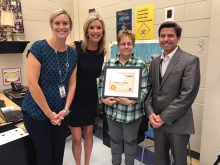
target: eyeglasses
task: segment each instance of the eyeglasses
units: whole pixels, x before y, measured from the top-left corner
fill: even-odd
[[[125,47],[127,44],[128,47],[133,45],[133,43],[122,43],[118,45]]]

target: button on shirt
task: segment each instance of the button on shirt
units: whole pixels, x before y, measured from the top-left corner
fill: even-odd
[[[111,59],[107,62],[105,66],[121,66],[119,67],[141,66],[142,68],[141,87],[141,94],[140,98],[137,103],[131,106],[126,105],[118,103],[115,104],[111,106],[105,105],[106,116],[111,119],[116,121],[124,123],[128,123],[132,122],[136,120],[145,114],[144,109],[144,100],[147,94],[147,82],[148,74],[146,66],[144,61],[134,56],[132,56],[130,60],[126,62],[124,66],[119,62],[119,58],[117,57]],[[100,101],[102,97],[103,84],[104,76],[104,70],[103,70],[100,77],[98,85],[98,95]]]
[[[170,62],[178,47],[178,45],[172,52],[164,57],[164,53],[161,55],[161,59],[163,59],[161,69],[161,76],[163,77],[164,74]]]

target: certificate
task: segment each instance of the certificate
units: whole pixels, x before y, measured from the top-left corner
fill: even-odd
[[[141,82],[141,74],[142,68],[138,66],[139,67],[116,67],[106,66],[105,69],[104,81],[103,88],[103,98],[112,97],[122,97],[132,99],[138,99],[140,98]]]

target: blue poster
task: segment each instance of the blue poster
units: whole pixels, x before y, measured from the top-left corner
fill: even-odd
[[[117,36],[119,31],[123,29],[132,30],[132,9],[126,9],[128,10],[124,10],[116,12],[116,28],[117,26],[116,31],[117,29],[116,33],[116,37]]]
[[[136,40],[135,43],[134,52],[133,50],[134,55],[141,59],[145,61],[147,67],[149,67],[149,65],[152,59],[162,54],[162,49],[158,41],[159,40]],[[112,58],[118,55],[119,53],[117,46],[117,41],[114,41],[109,43],[109,52],[110,58]]]

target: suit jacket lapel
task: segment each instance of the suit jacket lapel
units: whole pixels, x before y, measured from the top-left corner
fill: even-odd
[[[181,49],[179,47],[173,56],[164,74],[162,80],[160,87],[161,90],[161,88],[169,75],[172,70],[179,61],[179,58],[181,53]]]
[[[159,76],[160,72],[159,74],[160,70],[160,59],[162,58],[158,58],[156,62],[156,67],[155,71],[156,69],[155,75],[156,73],[156,77],[157,87],[161,87],[160,86],[159,78],[160,80]]]

